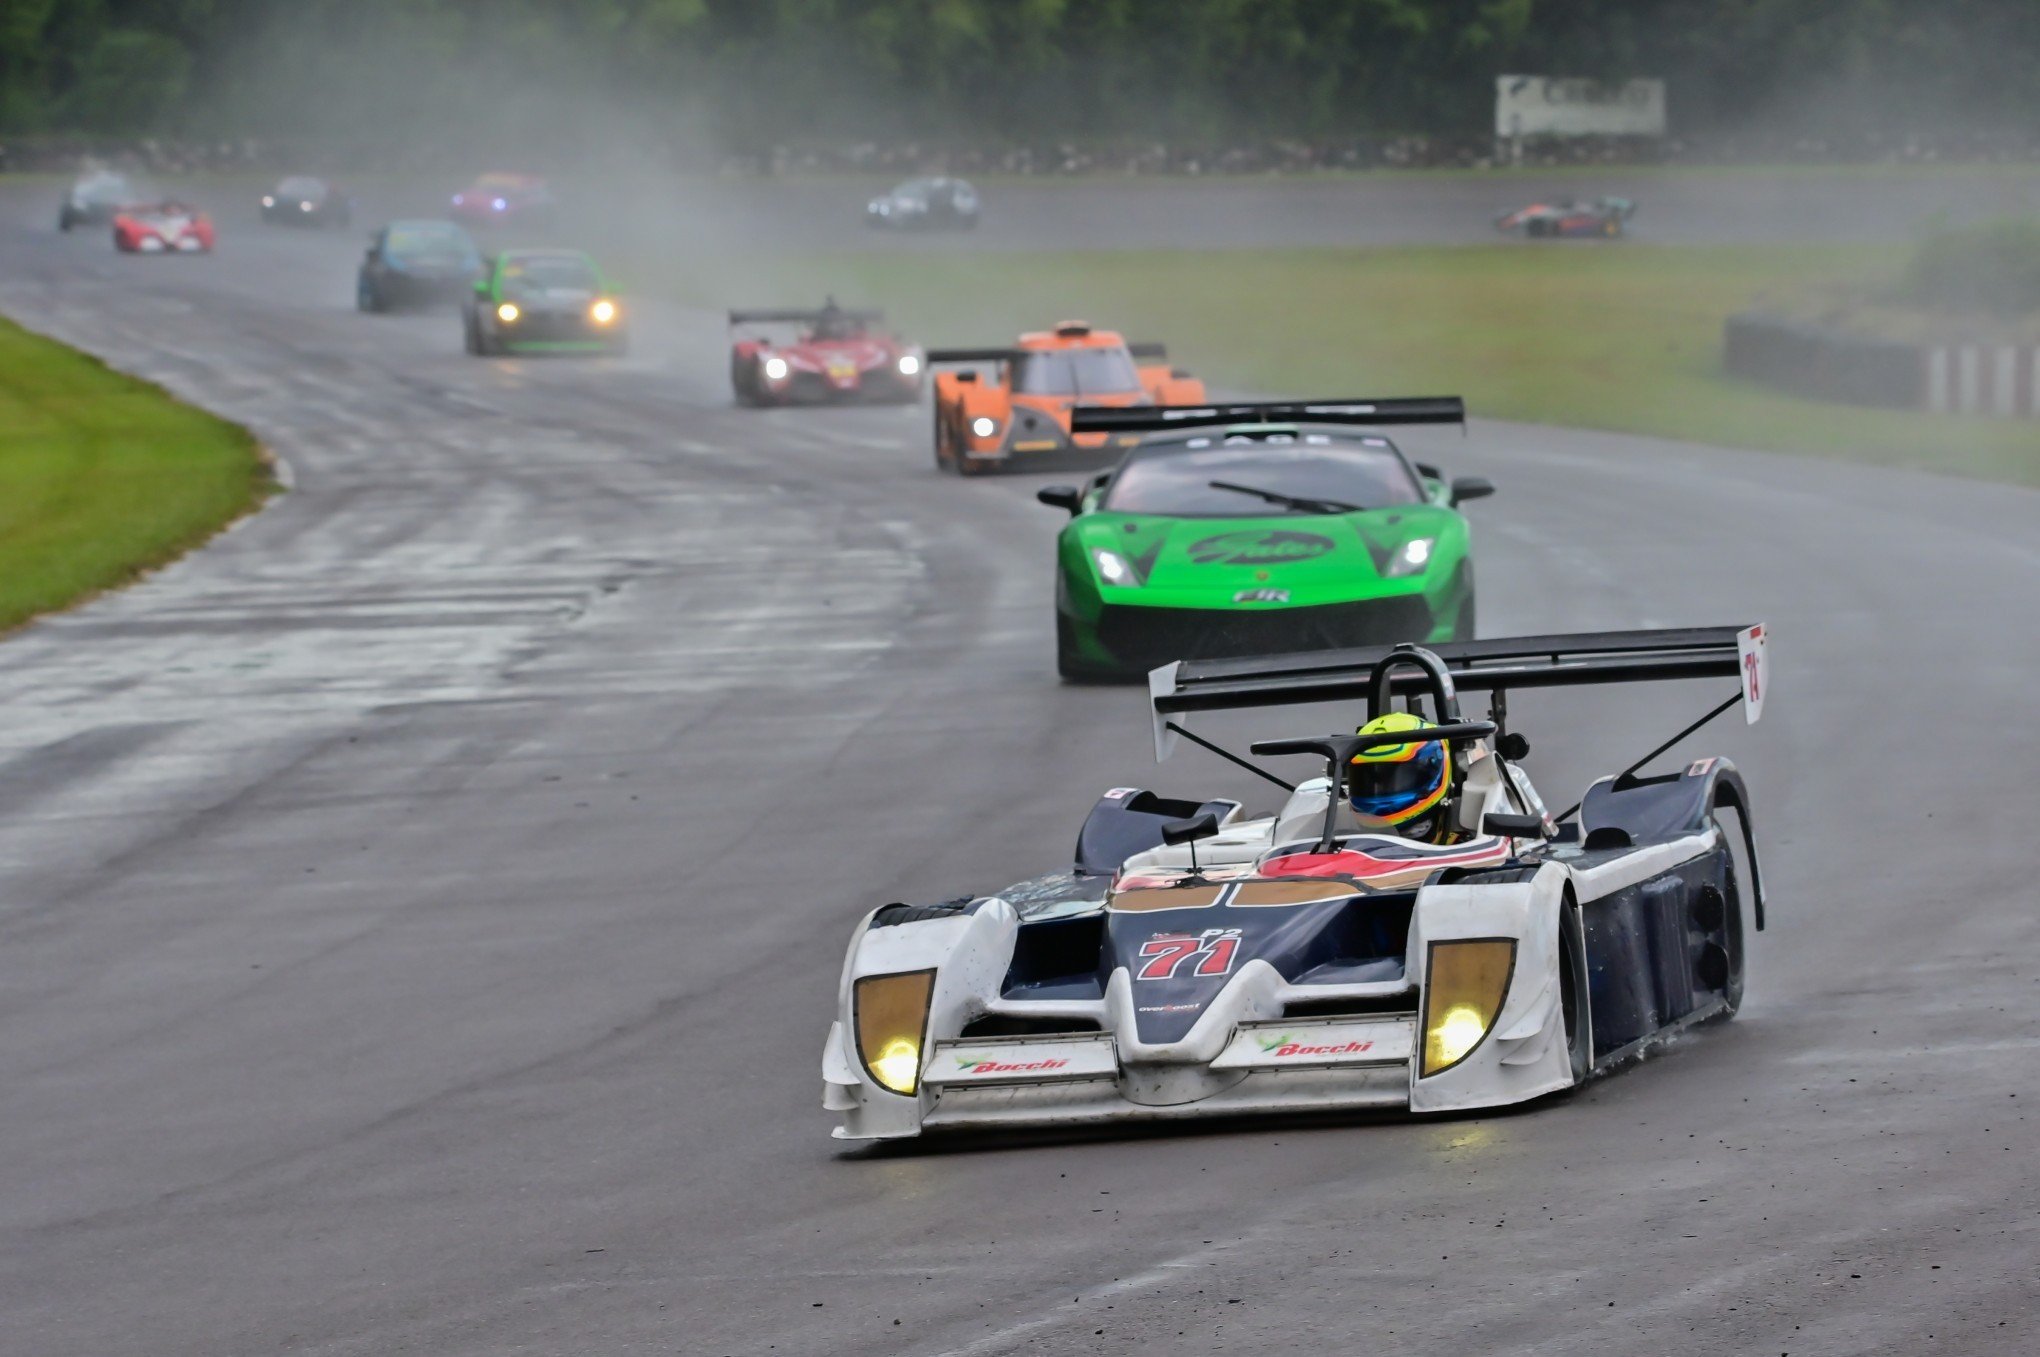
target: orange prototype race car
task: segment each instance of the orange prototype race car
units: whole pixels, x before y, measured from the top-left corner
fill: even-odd
[[[934,451],[937,466],[967,475],[1094,458],[1137,444],[1140,434],[1070,433],[1071,409],[1076,406],[1201,405],[1206,399],[1204,382],[1168,365],[1160,344],[1128,344],[1119,333],[1065,321],[1048,331],[1021,334],[1014,348],[930,350],[926,356],[930,367],[963,367],[971,370],[935,373]]]

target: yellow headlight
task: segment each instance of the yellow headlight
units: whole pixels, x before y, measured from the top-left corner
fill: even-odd
[[[595,323],[602,325],[607,325],[613,322],[617,315],[617,306],[607,298],[595,302],[591,308],[591,316]]]
[[[1507,993],[1517,944],[1509,938],[1435,942],[1430,946],[1426,970],[1424,1001],[1424,1045],[1420,1075],[1427,1077],[1456,1066],[1479,1045],[1496,1020]]]
[[[499,320],[505,323],[514,323],[521,314],[520,310],[514,303],[504,302],[496,309]]]
[[[853,1009],[859,1055],[873,1081],[894,1092],[911,1097],[917,1092],[934,971],[926,971],[860,978],[853,988]]]

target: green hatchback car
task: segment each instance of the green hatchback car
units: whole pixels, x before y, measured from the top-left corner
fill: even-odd
[[[624,353],[628,346],[628,318],[615,290],[588,255],[577,250],[523,249],[501,252],[490,259],[462,309],[467,351],[478,356],[508,353]]]
[[[1475,625],[1475,589],[1469,525],[1458,506],[1494,492],[1490,481],[1472,476],[1449,481],[1435,468],[1412,463],[1386,436],[1353,422],[1377,411],[1379,423],[1455,422],[1456,400],[1225,407],[1204,411],[1137,410],[1098,412],[1114,428],[1164,428],[1086,486],[1045,486],[1037,498],[1071,513],[1057,547],[1056,616],[1058,670],[1066,678],[1132,677],[1171,661],[1470,638]],[[1289,422],[1247,422],[1258,414],[1293,416]],[[1184,427],[1206,417],[1239,422]]]

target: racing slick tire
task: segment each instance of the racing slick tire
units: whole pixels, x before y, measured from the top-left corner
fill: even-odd
[[[472,314],[468,314],[464,327],[467,353],[474,356],[488,356],[492,349],[483,333],[478,319]]]
[[[1589,980],[1583,952],[1581,923],[1578,908],[1569,897],[1560,914],[1559,960],[1561,1007],[1573,1088],[1585,1083],[1592,1074],[1592,1043],[1588,1002]]]
[[[934,414],[933,427],[933,451],[935,465],[938,471],[956,470],[952,457],[948,455],[949,441],[947,436],[948,424],[943,411],[938,404]]]
[[[1723,943],[1718,964],[1723,967],[1723,1008],[1712,1021],[1727,1021],[1738,1012],[1743,995],[1745,975],[1742,886],[1744,876],[1738,853],[1743,838],[1722,821],[1724,807],[1738,816],[1738,829],[1743,809],[1718,793],[1711,819],[1723,842],[1729,846],[1726,898],[1723,902],[1721,929]]]
[[[59,232],[69,233],[77,223],[77,219],[67,204],[59,210]]]
[[[754,408],[763,403],[759,399],[755,379],[755,366],[738,357],[732,356],[730,378],[734,401],[740,407]]]
[[[388,309],[378,290],[365,278],[357,283],[357,308],[360,312],[370,314],[380,313]]]
[[[1060,679],[1070,684],[1097,684],[1109,681],[1114,677],[1110,671],[1097,668],[1086,663],[1081,657],[1077,643],[1074,624],[1059,608],[1056,614],[1056,650],[1057,672]]]
[[[1455,621],[1451,639],[1455,641],[1473,640],[1476,635],[1477,597],[1469,565],[1462,565],[1463,597]]]

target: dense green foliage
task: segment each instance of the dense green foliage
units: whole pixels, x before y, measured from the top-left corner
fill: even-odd
[[[1954,311],[1981,311],[2008,317],[2040,311],[2040,218],[2003,218],[1937,234],[1920,244],[1909,264],[1901,288],[1901,300],[1916,305]]]
[[[114,372],[96,360],[0,320],[0,632],[35,615],[121,583],[201,542],[255,503],[270,487],[269,474],[248,432],[176,401],[154,386]]]
[[[698,109],[726,141],[925,132],[1023,140],[1066,134],[1334,136],[1368,132],[1478,130],[1490,115],[1493,75],[1506,72],[1670,78],[1676,126],[1691,131],[1763,117],[1805,127],[2028,126],[2040,112],[2040,5],[2033,0],[7,0],[0,7],[0,127],[375,136],[400,118],[461,128],[513,104],[552,118],[575,111],[641,118]]]

